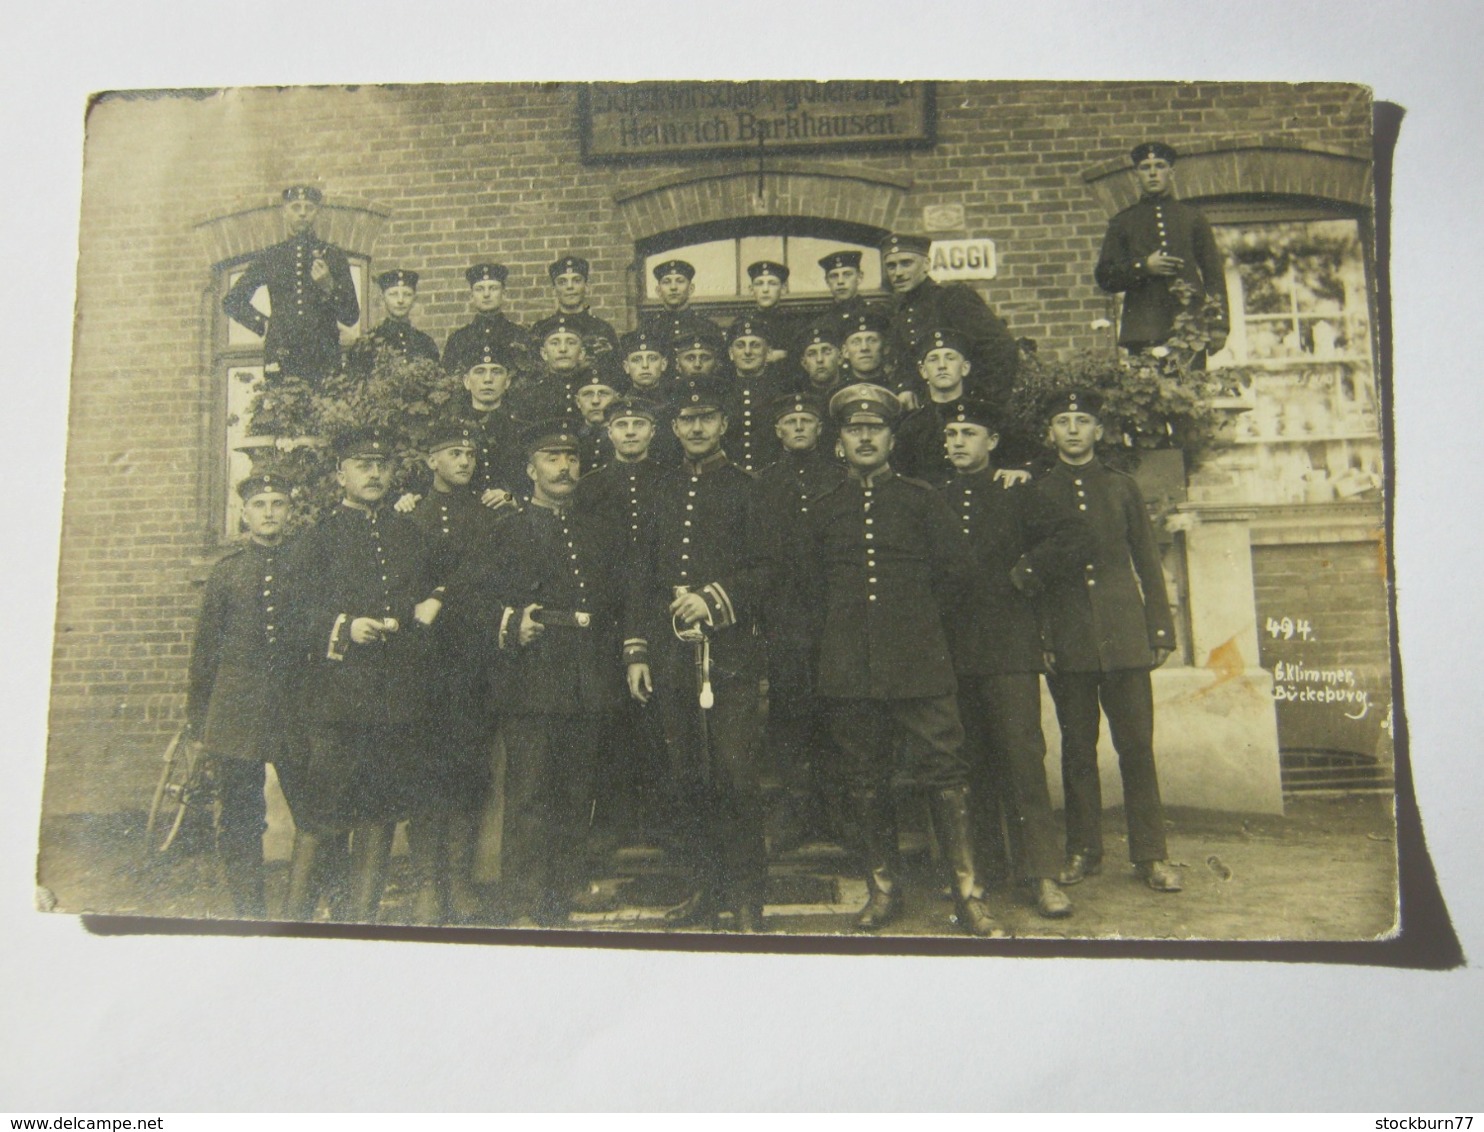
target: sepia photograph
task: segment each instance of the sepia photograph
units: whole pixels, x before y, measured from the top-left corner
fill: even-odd
[[[148,919],[488,930],[492,942],[611,937],[630,945],[858,938],[889,952],[925,938],[1000,940],[1377,941],[1399,931],[1390,512],[1390,394],[1378,344],[1385,265],[1373,91],[1353,83],[837,79],[241,87],[105,91],[86,106],[73,358],[38,883],[45,911]]]

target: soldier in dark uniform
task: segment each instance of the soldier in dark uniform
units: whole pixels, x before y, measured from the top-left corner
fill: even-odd
[[[569,255],[556,260],[547,267],[557,302],[557,314],[564,315],[581,336],[587,357],[592,363],[610,376],[613,365],[612,353],[619,343],[618,335],[613,325],[591,313],[588,296],[590,264],[584,257]]]
[[[431,744],[419,787],[420,803],[407,828],[416,897],[413,916],[420,922],[468,921],[478,916],[480,899],[470,877],[480,817],[490,786],[490,750],[492,727],[485,703],[488,678],[480,649],[461,632],[457,617],[438,617],[433,630],[435,644],[425,678],[431,679],[435,743]],[[448,585],[471,555],[488,553],[510,508],[492,511],[468,488],[475,475],[481,438],[470,424],[449,418],[434,427],[427,439],[427,463],[433,474],[433,487],[410,514],[428,541],[433,560],[434,596],[444,603]]]
[[[896,360],[889,357],[886,351],[886,336],[889,324],[885,313],[869,309],[848,320],[841,319],[835,326],[840,333],[841,377],[845,384],[870,383],[900,392]]]
[[[793,353],[794,341],[800,331],[797,322],[780,308],[780,301],[788,288],[789,270],[787,266],[775,261],[761,260],[751,264],[746,268],[755,306],[742,317],[748,318],[760,331],[769,344],[768,363],[778,369],[785,369]]]
[[[574,407],[583,422],[578,431],[581,442],[580,459],[585,475],[606,465],[612,457],[613,451],[607,425],[609,408],[618,398],[619,394],[611,380],[596,373],[590,373],[587,378],[574,392]]]
[[[656,265],[653,269],[662,308],[641,315],[640,328],[655,340],[667,342],[695,333],[717,333],[716,325],[689,306],[694,287],[695,268],[688,261],[672,259]]]
[[[602,724],[609,719],[623,697],[618,616],[623,591],[618,578],[622,537],[605,515],[571,506],[579,475],[578,438],[567,421],[555,421],[530,427],[524,437],[533,488],[529,504],[502,524],[501,537],[475,553],[453,587],[472,610],[471,623],[483,627],[487,650],[498,659],[502,735],[507,754],[502,862],[506,914],[518,926],[549,926],[565,922],[574,892],[584,879],[584,852]]]
[[[324,198],[318,188],[312,186],[294,186],[283,190],[283,210],[291,234],[288,239],[261,252],[223,298],[223,309],[230,318],[264,339],[264,372],[266,378],[293,377],[318,382],[340,370],[341,361],[338,325],[354,326],[361,313],[347,257],[341,249],[319,238],[314,231],[314,221]],[[266,285],[272,316],[266,316],[251,303],[255,292]]]
[[[237,915],[246,918],[265,918],[262,835],[266,828],[265,763],[279,763],[289,744],[293,683],[299,669],[286,619],[284,530],[290,506],[290,483],[277,474],[250,475],[238,487],[248,539],[215,564],[207,579],[191,657],[186,708],[187,738],[199,742],[216,758],[221,807],[218,844]]]
[[[450,334],[443,352],[443,365],[450,374],[464,374],[478,358],[493,349],[506,353],[517,372],[523,372],[530,364],[530,343],[526,330],[503,313],[508,267],[495,263],[477,263],[465,271],[475,312],[474,320]]]
[[[1153,751],[1153,706],[1150,672],[1170,657],[1175,638],[1160,555],[1141,493],[1133,478],[1105,466],[1096,456],[1095,445],[1101,438],[1100,401],[1093,392],[1074,388],[1048,397],[1044,414],[1059,459],[1036,486],[1052,505],[1073,511],[1085,521],[1092,544],[1078,577],[1047,586],[1050,686],[1062,735],[1063,784],[1066,796],[1067,857],[1060,883],[1073,884],[1100,870],[1103,853],[1101,793],[1096,750],[1100,726],[1099,707],[1107,714],[1123,782],[1130,857],[1147,885],[1158,891],[1179,891],[1179,875],[1167,864],[1164,820]]]
[[[765,597],[763,618],[768,649],[768,748],[783,787],[782,802],[775,812],[773,849],[780,852],[814,835],[827,833],[829,771],[838,758],[829,739],[827,715],[814,693],[813,643],[810,630],[814,619],[807,605],[812,591],[804,575],[809,565],[808,522],[812,502],[844,479],[844,469],[820,448],[825,405],[811,395],[793,392],[774,400],[767,416],[783,449],[780,458],[757,474],[759,506],[769,525],[776,525],[789,569],[780,571],[775,588]]]
[[[420,529],[385,503],[398,446],[381,430],[363,427],[341,436],[334,446],[344,500],[298,540],[290,559],[292,630],[306,660],[298,712],[308,746],[278,767],[296,827],[287,910],[289,918],[310,919],[317,901],[315,864],[322,842],[351,836],[351,888],[349,916],[358,923],[375,921],[395,824],[413,810],[429,708],[427,672],[432,654],[430,625],[437,612],[433,558]]]
[[[884,272],[893,292],[888,348],[891,357],[911,357],[919,340],[934,329],[951,328],[963,335],[971,368],[968,391],[1001,409],[1006,403],[1014,386],[1019,364],[1019,347],[1006,325],[974,290],[963,283],[939,284],[928,276],[931,241],[928,237],[892,234],[881,245]]]
[[[419,276],[417,272],[403,269],[393,269],[379,274],[376,278],[388,316],[369,334],[357,342],[347,353],[347,369],[354,376],[364,379],[371,376],[378,354],[384,350],[404,359],[424,359],[437,364],[440,357],[437,345],[430,336],[411,325],[410,313],[415,303]]]
[[[759,519],[753,478],[729,461],[721,445],[727,426],[725,389],[714,379],[697,379],[676,405],[672,428],[684,447],[685,460],[662,478],[628,578],[624,648],[630,694],[643,704],[653,701],[664,722],[682,841],[698,885],[693,895],[665,917],[670,924],[714,923],[717,910],[733,911],[738,931],[761,930],[766,870],[757,744],[759,682],[763,672],[762,640],[754,631],[760,601],[769,590],[769,569],[775,559],[764,540],[770,535]]]
[[[920,748],[915,779],[928,793],[935,828],[951,871],[959,926],[977,936],[1005,935],[979,896],[970,817],[969,774],[944,621],[956,614],[973,579],[973,562],[941,497],[923,482],[896,475],[890,466],[891,430],[901,405],[890,389],[856,384],[836,393],[829,408],[838,425],[849,476],[811,506],[811,561],[804,575],[817,581],[823,625],[818,648],[817,694],[831,700],[831,730],[849,768],[854,806],[864,847],[870,898],[856,926],[875,931],[898,917],[901,907],[895,804],[891,793],[898,752]],[[912,745],[893,743],[899,737],[912,739]]]
[[[978,866],[987,885],[998,875],[1029,884],[1039,913],[1051,919],[1071,914],[1071,903],[1055,882],[1061,863],[1058,831],[1051,808],[1044,766],[1046,747],[1041,725],[1040,675],[1045,669],[1036,598],[1050,581],[1075,578],[1091,544],[1084,527],[1069,509],[1058,509],[1041,499],[1033,486],[1007,489],[995,481],[989,457],[999,438],[995,412],[984,402],[958,400],[944,427],[947,455],[956,472],[941,489],[977,567],[967,598],[947,621],[970,763]]]
[[[965,380],[972,369],[967,357],[968,343],[962,335],[952,329],[936,328],[917,343],[912,358],[927,390],[926,400],[906,416],[897,430],[894,464],[902,473],[939,485],[951,478],[955,469],[945,452],[944,429],[965,398]]]
[[[540,364],[533,373],[517,384],[511,395],[511,410],[516,419],[525,424],[554,419],[574,413],[577,390],[600,376],[591,364],[587,354],[580,321],[564,313],[559,313],[542,320],[532,328],[531,337],[536,345]]]
[[[843,340],[846,325],[858,323],[860,315],[874,306],[858,293],[864,276],[861,267],[862,253],[854,250],[841,250],[822,257],[818,262],[825,275],[826,286],[830,293],[833,305],[830,311],[816,319],[813,325],[830,329],[836,344]]]
[[[774,447],[773,427],[768,415],[771,404],[785,392],[785,383],[770,362],[771,342],[766,336],[766,328],[753,320],[751,316],[742,316],[725,332],[731,380],[727,445],[729,457],[746,471],[753,472],[770,460]]]
[[[1210,330],[1209,353],[1221,351],[1230,327],[1224,262],[1208,222],[1198,208],[1175,200],[1173,183],[1174,149],[1161,141],[1136,145],[1131,153],[1135,177],[1143,192],[1140,201],[1111,218],[1095,271],[1096,282],[1105,292],[1124,295],[1118,343],[1133,352],[1163,343],[1171,334],[1176,316],[1186,309],[1185,302],[1170,289],[1177,279],[1192,286],[1196,298],[1213,301],[1221,313]],[[1204,365],[1204,354],[1197,361]]]
[[[670,339],[658,340],[641,329],[626,334],[621,340],[619,350],[622,371],[628,384],[620,390],[623,394],[649,403],[658,411],[670,399],[673,382],[667,375],[670,365]],[[666,466],[677,464],[681,458],[679,441],[667,426],[662,412],[657,417],[653,439],[648,451],[648,458]]]
[[[826,404],[829,396],[848,383],[842,375],[842,360],[836,327],[818,323],[808,329],[798,342],[800,349],[800,378],[797,384],[798,390],[819,398]]]
[[[474,433],[476,465],[469,489],[486,507],[495,508],[509,505],[525,484],[518,427],[509,409],[508,394],[519,357],[513,347],[502,347],[490,342],[483,345],[480,353],[472,357],[463,377],[465,395],[450,401],[444,419],[469,426]]]

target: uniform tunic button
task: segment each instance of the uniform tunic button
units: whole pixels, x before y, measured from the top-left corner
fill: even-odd
[[[682,540],[682,544],[688,544],[690,540],[689,539],[688,537],[683,537]]]
[[[1088,506],[1084,503],[1078,505],[1080,511],[1086,511]]]
[[[1087,581],[1087,585],[1092,588],[1096,583],[1095,579],[1089,578]]]
[[[873,576],[868,578],[868,583],[873,584],[877,584],[877,578]]]
[[[868,595],[868,600],[873,602],[877,600],[877,598],[875,594]]]

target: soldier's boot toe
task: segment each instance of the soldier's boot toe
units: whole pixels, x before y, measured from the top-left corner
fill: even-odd
[[[898,918],[901,911],[900,900],[894,891],[886,891],[873,886],[868,901],[854,923],[857,929],[863,931],[878,931]]]
[[[1087,853],[1077,852],[1068,854],[1063,868],[1056,878],[1058,884],[1065,886],[1074,886],[1089,876],[1095,876],[1101,873],[1101,860]]]
[[[1136,868],[1145,885],[1154,891],[1175,893],[1183,890],[1183,884],[1177,872],[1164,859],[1137,863]]]
[[[1071,900],[1061,890],[1057,883],[1047,877],[1035,880],[1033,889],[1037,913],[1044,918],[1053,919],[1064,918],[1071,915],[1073,908]]]
[[[967,897],[956,902],[956,916],[959,926],[969,934],[981,938],[1010,938],[1011,933],[996,920],[984,902],[976,897]]]

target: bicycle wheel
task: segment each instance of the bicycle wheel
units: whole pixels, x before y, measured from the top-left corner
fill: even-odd
[[[190,800],[200,754],[199,746],[184,740],[185,729],[181,728],[174,736],[165,750],[163,767],[153,795],[144,833],[143,857],[166,852],[175,841],[181,829]]]

